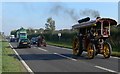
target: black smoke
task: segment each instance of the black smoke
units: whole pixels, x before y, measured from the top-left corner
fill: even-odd
[[[93,18],[101,17],[100,16],[100,15],[99,11],[91,9],[84,9],[86,10],[81,10],[80,13],[81,16],[89,16]]]
[[[72,20],[77,21],[79,21],[77,20],[84,16],[85,17],[89,17],[93,18],[100,17],[100,15],[99,11],[92,9],[87,9],[76,11],[75,9],[66,7],[62,5],[58,4],[59,5],[55,5],[51,8],[50,12],[51,12],[56,15],[58,15],[62,13],[66,14],[71,17]]]

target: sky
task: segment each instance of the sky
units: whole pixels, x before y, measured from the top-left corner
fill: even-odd
[[[80,12],[86,9],[89,9],[97,11],[100,13],[100,17],[106,17],[116,19],[114,20],[118,21],[118,3],[116,2],[4,2],[0,3],[0,8],[2,8],[2,12],[0,9],[0,20],[2,20],[2,31],[7,35],[9,35],[11,30],[19,29],[20,27],[37,29],[41,28],[45,28],[45,25],[47,18],[52,17],[55,22],[56,28],[57,30],[64,29],[71,29],[73,24],[74,25],[77,21],[77,20],[81,18],[85,17],[87,16],[80,15]],[[73,10],[75,14],[73,15],[77,16],[77,17],[76,21],[72,19],[71,15],[65,12],[65,10],[69,11]],[[56,6],[60,6],[64,9],[62,9],[57,12],[57,10],[52,11]],[[93,16],[92,19],[94,19]]]

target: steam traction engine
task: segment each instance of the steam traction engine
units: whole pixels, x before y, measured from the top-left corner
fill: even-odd
[[[42,36],[42,35],[38,37],[37,46],[39,47],[43,46],[46,47],[46,42],[44,36]]]
[[[78,21],[79,24],[76,24],[72,26],[73,29],[77,29],[78,31],[77,37],[76,35],[73,41],[73,54],[79,56],[81,55],[83,51],[87,51],[87,54],[89,59],[93,59],[97,54],[104,54],[102,55],[106,58],[109,58],[111,54],[112,50],[110,43],[109,44],[108,39],[110,36],[110,26],[115,25],[117,25],[117,22],[115,20],[108,18],[98,18],[95,20],[88,21],[91,19],[88,16],[87,18],[79,20]]]

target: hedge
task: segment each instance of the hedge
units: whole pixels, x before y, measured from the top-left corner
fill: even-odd
[[[56,42],[54,43],[59,42],[60,42],[70,45],[72,44],[72,40],[75,35],[76,37],[77,32],[69,31],[71,32],[61,32],[61,36],[59,41],[58,32],[52,34],[50,33],[44,33],[43,36],[45,37],[46,41],[52,42]],[[114,51],[119,51],[120,53],[120,31],[116,30],[117,31],[113,30],[111,32],[110,42],[112,46]],[[40,35],[41,34],[31,34],[33,35],[28,35],[28,38],[31,39],[32,37],[36,37]]]

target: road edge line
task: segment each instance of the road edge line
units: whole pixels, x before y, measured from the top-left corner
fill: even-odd
[[[13,50],[20,60],[20,61],[24,66],[27,70],[29,72],[33,74],[35,73],[31,70],[31,69],[25,62],[19,55],[17,52],[9,42],[10,47],[13,49]]]

